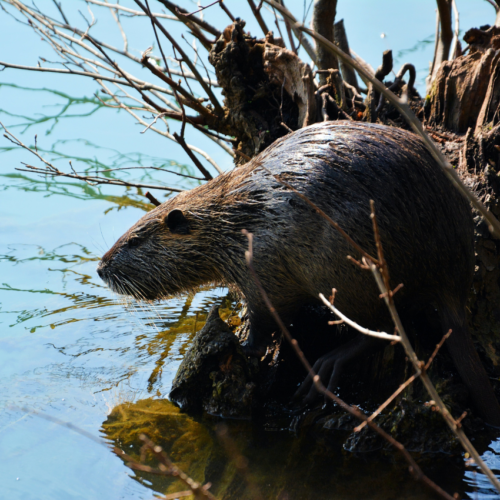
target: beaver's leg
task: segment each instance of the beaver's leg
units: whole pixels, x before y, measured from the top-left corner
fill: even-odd
[[[356,337],[318,359],[315,363],[313,367],[314,372],[319,375],[321,382],[326,386],[329,391],[334,392],[338,384],[339,379],[344,366],[358,357],[372,353],[381,349],[387,345],[384,341],[371,336],[359,334]],[[303,399],[302,403],[307,404],[313,401],[318,396],[318,392],[309,374],[295,394],[294,399]]]

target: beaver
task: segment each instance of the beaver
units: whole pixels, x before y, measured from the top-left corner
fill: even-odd
[[[337,288],[336,307],[357,323],[375,330],[392,329],[389,315],[371,274],[352,264],[346,257],[357,252],[342,236],[293,192],[275,179],[273,175],[287,182],[314,202],[365,250],[376,256],[370,212],[370,200],[374,199],[381,238],[391,275],[391,286],[405,284],[394,298],[402,319],[437,313],[442,331],[454,330],[446,343],[458,371],[483,417],[492,425],[500,426],[500,407],[467,329],[465,306],[474,271],[473,220],[469,205],[451,185],[421,140],[412,133],[396,128],[364,123],[343,121],[314,124],[281,138],[245,165],[168,200],[144,216],[117,241],[99,262],[98,275],[116,292],[144,300],[155,300],[194,290],[205,284],[224,285],[237,290],[246,301],[250,322],[250,332],[246,347],[249,352],[262,354],[277,327],[246,267],[245,252],[248,243],[242,229],[254,234],[254,267],[275,308],[286,322],[291,323],[302,305],[319,301],[318,293],[329,295],[333,287]],[[375,338],[353,333],[353,339],[319,359],[315,366],[323,381],[329,380],[329,390],[335,389],[343,365],[385,343]],[[300,390],[309,400],[315,396],[315,389],[307,381]]]

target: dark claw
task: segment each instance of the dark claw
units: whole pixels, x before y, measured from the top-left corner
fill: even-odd
[[[328,390],[333,392],[337,386],[343,364],[342,359],[342,353],[334,350],[333,352],[317,360],[313,367],[313,371],[318,374],[323,385],[326,386],[326,382],[328,381]],[[295,394],[293,398],[303,398],[302,403],[307,405],[316,400],[320,395],[311,377],[309,375]]]
[[[322,383],[329,391],[333,393],[337,387],[343,367],[352,360],[363,354],[380,348],[383,344],[372,337],[362,335],[358,335],[357,337],[317,360],[313,367],[313,371],[318,374]],[[294,399],[300,399],[303,404],[308,405],[320,396],[309,374],[294,395]]]

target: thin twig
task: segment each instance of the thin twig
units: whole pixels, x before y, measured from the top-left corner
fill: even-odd
[[[407,381],[400,385],[398,389],[383,403],[368,417],[368,420],[371,421],[383,411],[390,403],[412,383],[413,383],[420,374],[420,371],[410,377]],[[367,424],[366,422],[362,422],[361,424],[354,428],[354,432],[360,432]]]
[[[148,190],[145,194],[145,197],[149,199],[153,205],[158,206],[162,205],[161,204]]]
[[[260,9],[257,9],[253,1],[254,0],[247,0],[250,7],[254,16],[263,32],[264,36],[266,36],[269,32],[269,30],[260,12]]]
[[[429,395],[439,409],[446,423],[458,439],[464,448],[471,456],[495,488],[500,492],[500,482],[485,463],[482,459],[461,428],[457,424],[432,383],[426,371],[422,370],[420,377]],[[395,326],[401,338],[401,342],[409,359],[413,365],[416,371],[421,370],[423,366],[423,362],[419,360],[411,344],[403,326],[393,300],[393,295],[390,289],[386,285],[389,281],[388,269],[385,261],[381,259],[383,264],[380,268],[373,264],[369,265],[379,289],[384,296],[384,300],[389,311]],[[382,244],[378,231],[375,235],[377,247],[382,253]],[[372,205],[372,219],[376,220],[373,203]]]
[[[209,85],[206,84],[203,78],[199,73],[197,69],[180,46],[154,15],[151,14],[151,19],[164,35],[181,55],[184,61],[188,66],[209,98],[214,107],[216,112],[222,116],[223,112],[222,108],[215,95]],[[150,12],[140,0],[134,0],[136,4],[140,6],[143,11],[147,13]]]
[[[111,4],[97,0],[84,0],[88,3],[91,3],[100,6],[111,8],[132,14],[134,16],[147,16],[144,12],[131,9],[126,7],[119,4]],[[154,17],[178,21],[177,17],[168,15],[163,13],[154,13]],[[67,25],[69,23],[66,21]]]
[[[367,420],[372,420],[382,412],[392,401],[410,385],[413,381],[421,375],[422,370],[419,369],[415,374],[410,377],[407,381],[400,385],[398,389],[383,403],[379,407]],[[443,337],[437,346],[423,369],[424,370],[428,370],[433,360],[443,345],[446,340],[451,334],[451,330],[449,330]],[[366,426],[365,421],[358,426],[354,428],[354,432],[359,432],[362,428]],[[459,421],[457,418],[457,424]]]
[[[321,293],[318,294],[322,302],[344,322],[348,324],[364,335],[375,337],[396,342],[400,342],[401,338],[397,335],[389,334],[384,332],[374,331],[361,326],[350,319],[342,313]]]
[[[187,145],[183,137],[176,133],[172,134],[178,143],[185,151],[198,169],[204,176],[206,180],[210,180],[214,177],[205,168]]]
[[[202,7],[195,11],[190,13],[186,14],[186,17],[189,17],[211,7],[216,4],[221,2],[223,0],[217,0],[212,3],[204,7]]]
[[[428,370],[439,350],[440,350],[444,343],[449,337],[452,333],[452,332],[451,328],[442,338],[440,342],[436,345],[435,349],[432,354],[425,366],[424,369],[426,371]]]
[[[9,68],[33,71],[38,72],[46,72],[77,75],[89,77],[96,80],[98,79],[111,82],[112,83],[118,83],[144,91],[153,89],[166,94],[173,95],[172,91],[159,86],[143,82],[141,83],[135,81],[132,83],[125,80],[120,80],[97,73],[73,70],[67,69],[36,67],[19,65],[0,61],[0,65]]]
[[[182,189],[158,185],[154,185],[129,182],[117,179],[110,179],[105,177],[85,175],[81,175],[76,173],[67,173],[59,170],[54,165],[43,158],[39,153],[23,143],[6,128],[4,124],[0,121],[0,125],[5,131],[4,136],[10,141],[35,155],[41,161],[47,166],[42,168],[23,163],[26,167],[25,169],[19,168],[15,169],[19,171],[35,173],[37,174],[72,178],[83,181],[91,185],[100,184],[106,184],[123,186],[164,190],[175,192],[180,192],[185,191]]]

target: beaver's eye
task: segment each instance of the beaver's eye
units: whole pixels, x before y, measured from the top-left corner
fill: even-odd
[[[139,246],[143,239],[137,236],[133,236],[135,237],[130,238],[127,242],[129,248],[135,248]]]

